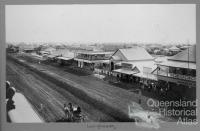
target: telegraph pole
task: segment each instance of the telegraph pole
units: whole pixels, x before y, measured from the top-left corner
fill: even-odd
[[[188,54],[188,71],[189,69],[189,40],[188,40],[187,44],[188,46],[188,50],[187,48],[188,52],[187,50]]]

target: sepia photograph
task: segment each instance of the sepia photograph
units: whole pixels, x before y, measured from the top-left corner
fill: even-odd
[[[197,117],[196,74],[196,4],[81,4],[67,4],[65,5],[5,5],[6,45],[6,90],[6,114],[8,123],[77,123],[100,122],[132,122],[135,126],[149,129],[160,129],[165,123],[174,122],[178,125],[194,125],[198,124]]]

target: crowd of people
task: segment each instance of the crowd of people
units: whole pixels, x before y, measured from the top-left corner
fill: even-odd
[[[158,97],[164,99],[180,99],[180,93],[177,97],[178,92],[172,89],[172,87],[176,86],[170,83],[162,81],[150,80],[146,79],[142,79],[138,77],[129,76],[128,78],[128,75],[121,76],[118,74],[117,73],[116,77],[112,76],[112,75],[108,77],[108,76],[106,77],[108,81],[115,83],[121,83],[118,85],[124,85],[123,88],[125,88],[130,89],[132,86],[132,89],[140,89],[144,94],[148,94],[148,96],[153,97]]]

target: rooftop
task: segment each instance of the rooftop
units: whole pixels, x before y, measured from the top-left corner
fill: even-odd
[[[131,75],[137,73],[137,72],[131,70],[123,69],[117,69],[112,71],[125,74]]]
[[[173,47],[169,48],[169,50],[174,51],[179,51],[180,49],[175,46],[171,46]]]
[[[43,50],[45,51],[51,51],[49,52],[54,51],[56,50],[56,49],[52,47],[48,47]]]
[[[121,49],[117,50],[120,51],[125,58],[129,61],[140,60],[152,60],[154,59],[143,47],[135,46],[134,47],[126,49]]]
[[[98,52],[94,51],[83,51],[81,52],[77,52],[80,54],[94,55],[102,54],[109,55],[110,53],[110,55],[114,52],[102,52],[96,51]]]
[[[66,57],[70,58],[74,58],[74,53],[70,51],[67,49],[58,49],[60,50],[56,50],[52,51],[51,55],[58,56]]]
[[[168,59],[168,61],[158,64],[160,65],[173,67],[182,68],[196,69],[196,63],[190,63],[192,62],[187,63],[189,62],[174,61],[169,61]]]
[[[136,68],[141,72],[145,72],[145,69],[149,68],[151,71],[148,72],[150,72],[154,70],[154,68],[155,70],[157,66],[154,61],[138,61],[134,62],[121,62],[124,63],[132,64],[132,69]]]
[[[197,63],[196,62],[196,45],[194,45],[188,48],[189,49],[184,50],[181,52],[173,56],[168,58],[168,60],[173,61],[189,62]]]

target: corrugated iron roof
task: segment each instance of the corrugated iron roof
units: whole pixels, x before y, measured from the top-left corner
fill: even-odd
[[[190,63],[192,62],[187,63],[189,62],[174,61],[165,61],[167,62],[159,63],[159,65],[174,67],[183,68],[196,69],[196,63]]]
[[[66,60],[70,60],[74,58],[61,57],[56,57],[59,59]]]
[[[185,50],[184,50],[181,52],[173,56],[168,58],[168,60],[179,61],[186,62],[190,61],[188,62],[192,62],[196,63],[196,45],[194,45],[189,48]]]
[[[137,72],[129,70],[123,69],[117,69],[112,71],[117,72],[119,73],[131,75],[137,73]]]
[[[177,47],[175,46],[171,46],[173,47],[169,48],[169,50],[173,51],[177,51],[181,50]]]
[[[143,73],[143,69],[146,68],[151,68],[153,70],[157,67],[156,63],[153,61],[138,61],[134,62],[121,62],[123,63],[127,63],[132,64],[132,68],[133,68],[137,67],[141,73],[142,71]]]
[[[128,61],[141,60],[152,60],[154,59],[144,48],[137,46],[132,47],[134,48],[123,49],[119,49],[119,50],[124,56]]]
[[[94,55],[98,55],[103,54],[107,55],[111,54],[109,55],[113,54],[113,52],[109,52],[95,51],[81,51],[77,53],[82,54]]]

